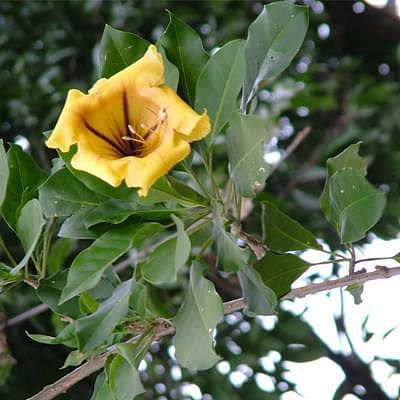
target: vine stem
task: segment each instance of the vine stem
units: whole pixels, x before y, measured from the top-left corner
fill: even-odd
[[[291,300],[324,291],[356,284],[362,284],[369,281],[389,278],[400,274],[400,267],[389,268],[380,266],[377,266],[375,271],[371,272],[355,273],[351,275],[333,280],[320,283],[316,283],[294,289],[282,297],[281,300]],[[91,375],[103,367],[108,356],[114,352],[115,348],[111,347],[110,349],[82,365],[52,384],[44,388],[38,393],[26,400],[52,400],[60,394],[67,392],[73,386],[80,381]],[[246,303],[242,297],[234,300],[224,303],[224,313],[227,314],[243,309]],[[174,335],[175,333],[175,327],[170,324],[165,324],[161,320],[155,336],[158,340],[164,337]],[[131,339],[127,342],[131,343],[136,341],[137,337]]]

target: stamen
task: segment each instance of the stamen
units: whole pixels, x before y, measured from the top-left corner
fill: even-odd
[[[128,136],[122,136],[122,139],[126,141],[132,141],[140,143],[144,144],[143,143],[145,142],[142,138],[140,139],[133,138]]]
[[[131,133],[135,136],[138,136],[143,142],[144,140],[143,136],[138,133],[130,124],[128,124],[128,128]]]

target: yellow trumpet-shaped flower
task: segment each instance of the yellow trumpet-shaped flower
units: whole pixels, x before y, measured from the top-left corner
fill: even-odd
[[[190,142],[200,140],[210,132],[210,122],[206,113],[199,115],[189,106],[170,88],[164,84],[164,67],[161,54],[151,44],[144,56],[136,62],[108,79],[99,79],[86,95],[75,88],[69,91],[65,105],[53,132],[46,143],[47,147],[60,149],[63,153],[68,151],[73,144],[77,144],[77,151],[72,159],[72,167],[90,173],[117,188],[125,179],[127,186],[139,188],[139,196],[146,196],[150,187],[176,164],[186,158],[190,152]]]

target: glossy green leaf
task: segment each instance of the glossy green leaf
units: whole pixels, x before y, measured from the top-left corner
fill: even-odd
[[[46,179],[46,174],[35,162],[30,155],[24,152],[20,146],[12,145],[7,154],[9,169],[9,175],[6,196],[2,205],[1,211],[4,219],[10,227],[14,230],[21,211],[25,204],[30,200],[37,196],[37,188]]]
[[[103,34],[100,44],[100,77],[104,78],[108,78],[130,65],[142,57],[145,53],[150,43],[146,40],[133,33],[123,31],[112,28],[110,25],[106,25]]]
[[[137,315],[143,319],[156,316],[166,318],[171,318],[171,313],[167,306],[159,296],[159,291],[154,287],[137,282],[136,281],[130,300],[130,307]]]
[[[84,314],[89,314],[93,313],[97,311],[99,305],[97,301],[88,293],[90,292],[83,292],[79,297],[79,307],[83,315]]]
[[[164,67],[164,76],[165,84],[170,87],[176,92],[178,86],[179,80],[179,71],[177,67],[171,62],[169,61],[168,57],[167,57],[164,49],[159,41],[157,41],[156,45],[158,50],[161,54],[163,59]]]
[[[79,349],[84,352],[87,352],[99,346],[105,342],[116,326],[127,314],[129,307],[129,298],[131,294],[134,281],[130,280],[124,282],[116,289],[111,297],[102,303],[100,305],[96,312],[88,316],[79,319],[76,323],[76,333],[79,344]]]
[[[67,218],[62,224],[58,233],[58,236],[62,238],[77,239],[95,239],[97,238],[108,229],[110,229],[110,226],[105,227],[93,227],[92,229],[88,229],[85,224],[88,216],[96,207],[88,206],[90,207],[82,207],[79,212]]]
[[[113,395],[111,391],[110,387],[107,381],[107,377],[105,372],[103,371],[97,376],[95,384],[93,393],[90,399],[91,400],[113,400]]]
[[[92,210],[87,217],[85,223],[86,228],[90,228],[100,223],[106,222],[112,224],[118,224],[125,221],[132,216],[136,216],[146,220],[170,220],[172,213],[185,216],[191,212],[188,209],[180,208],[169,209],[162,205],[155,204],[155,205],[148,206],[129,201],[110,199]]]
[[[107,372],[109,384],[113,394],[116,400],[132,400],[138,395],[145,392],[143,385],[141,384],[139,374],[137,370],[138,362],[138,347],[136,343],[130,344],[116,344],[117,354],[107,366]]]
[[[166,229],[166,226],[156,222],[147,222],[138,225],[136,229],[132,239],[133,245],[137,250],[144,246],[145,246],[147,240],[158,233],[159,233]]]
[[[69,353],[63,365],[60,369],[64,369],[68,367],[74,367],[78,366],[84,361],[87,359],[87,356],[83,353],[78,350],[74,350]]]
[[[276,293],[263,283],[262,279],[257,271],[251,267],[245,266],[238,274],[238,276],[242,290],[244,299],[246,305],[244,310],[245,314],[253,317],[257,315],[274,315],[278,303]]]
[[[249,251],[240,247],[237,242],[237,240],[233,234],[225,230],[223,215],[222,216],[223,209],[222,205],[216,205],[213,212],[214,224],[214,236],[216,240],[217,248],[217,265],[224,270],[228,272],[238,272],[246,265],[250,257]]]
[[[333,215],[333,210],[331,209],[329,196],[329,181],[333,174],[342,168],[353,168],[357,170],[365,176],[367,175],[367,161],[359,155],[359,151],[361,142],[358,142],[347,147],[346,149],[336,156],[328,159],[326,163],[327,169],[327,176],[322,194],[320,200],[320,205],[326,219],[334,226],[337,224],[337,217]]]
[[[243,84],[245,73],[246,63],[244,55],[244,40],[234,40],[225,45],[210,58],[202,71],[197,83],[195,108],[197,112],[202,113],[207,110],[209,116],[212,124],[212,131],[209,137],[212,141],[212,136],[220,132],[233,112],[238,111],[239,107],[237,99]]]
[[[315,249],[321,249],[321,246],[317,242],[313,234],[296,221],[285,214],[276,206],[272,203],[266,201],[262,203],[262,210],[263,232],[264,243],[268,246],[269,249],[284,252],[298,250],[305,250],[310,248]]]
[[[236,185],[238,192],[245,197],[254,197],[256,193],[256,189],[260,189],[271,172],[271,166],[264,159],[264,145],[271,139],[272,133],[267,131],[265,126],[265,122],[262,118],[252,115],[235,114],[230,118],[226,136],[227,144],[228,156],[230,164],[230,174]]]
[[[128,251],[132,246],[133,237],[137,228],[137,224],[119,228],[109,231],[104,234],[79,254],[74,260],[69,270],[67,284],[62,293],[60,304],[83,292],[95,287],[100,280],[106,268]]]
[[[308,7],[295,5],[291,2],[287,1],[281,1],[266,5],[263,10],[253,23],[249,26],[247,39],[245,49],[245,53],[247,61],[247,74],[244,86],[244,103],[247,104],[254,95],[261,81],[275,77],[285,70],[298,52],[303,42],[307,32],[308,26]]]
[[[224,313],[222,301],[216,291],[213,284],[202,276],[204,266],[198,262],[194,262],[190,270],[190,278],[188,290],[182,305],[176,317],[175,323],[176,329],[175,341],[176,353],[176,358],[180,365],[195,370],[202,370],[210,368],[221,359],[215,352],[213,344],[213,333],[218,323],[222,320]]]
[[[38,334],[30,334],[26,332],[27,336],[33,340],[39,343],[51,345],[55,345],[62,344],[69,347],[77,347],[77,342],[75,332],[75,323],[70,323],[63,329],[61,331],[56,337],[46,335]]]
[[[57,304],[59,303],[62,291],[66,285],[67,279],[68,270],[64,270],[48,278],[41,280],[39,287],[37,291],[38,296],[43,303],[48,305],[51,310],[55,313],[61,315],[68,316],[75,319],[81,316],[77,297],[66,302],[61,305]]]
[[[51,176],[39,189],[39,200],[43,210],[44,215],[49,218],[52,217],[62,217],[69,216],[79,211],[84,206],[96,206],[107,198],[90,190],[76,178],[72,174],[67,168],[63,168]]]
[[[60,238],[52,244],[48,259],[48,271],[49,275],[55,274],[61,270],[64,266],[66,262],[66,260],[73,250],[75,246],[76,242],[74,239]]]
[[[342,243],[353,243],[365,237],[367,232],[379,221],[383,214],[386,204],[386,199],[384,193],[376,189],[368,182],[363,173],[356,169],[352,168],[346,168],[337,171],[329,180],[329,187],[328,185],[330,207],[334,225],[337,229]]]
[[[22,209],[17,222],[16,229],[16,233],[22,244],[25,254],[25,255],[18,265],[12,269],[11,273],[16,274],[28,263],[30,258],[32,255],[39,240],[45,222],[42,215],[42,211],[38,200],[33,199],[28,202],[25,205]]]
[[[187,101],[192,105],[194,104],[196,89],[196,82],[202,70],[208,59],[208,55],[204,49],[199,34],[181,20],[169,12],[170,20],[166,30],[159,39],[160,42],[164,48],[168,59],[178,68],[180,77],[179,84],[179,89]]]
[[[0,139],[0,209],[2,205],[6,195],[7,189],[7,184],[9,176],[9,170],[7,158],[7,155],[5,151],[4,144],[2,139]]]
[[[297,279],[310,267],[309,263],[292,254],[278,254],[268,251],[264,257],[253,265],[254,270],[258,272],[264,284],[274,291],[278,298],[281,297],[290,291],[292,283]]]
[[[190,256],[191,244],[189,237],[184,228],[184,224],[179,218],[174,215],[172,216],[177,228],[177,233],[176,237],[165,241],[154,249],[151,254],[141,265],[143,276],[145,280],[155,285],[170,284],[175,283],[177,280],[178,271],[184,266]]]
[[[140,203],[146,205],[169,201],[173,201],[185,206],[203,205],[208,202],[194,190],[182,182],[170,177],[163,176],[150,189],[147,197],[138,199]]]
[[[112,358],[111,362],[107,364],[107,372],[110,390],[112,395],[112,399],[119,400],[131,400],[146,391],[140,381],[139,373],[135,367],[123,357],[119,353]]]

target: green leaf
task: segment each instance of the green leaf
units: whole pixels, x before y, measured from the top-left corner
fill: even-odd
[[[98,303],[88,292],[84,292],[80,295],[79,300],[79,307],[83,315],[84,314],[90,314],[96,312],[98,308]]]
[[[131,294],[133,285],[133,280],[123,282],[119,287],[118,286],[111,297],[105,301],[101,303],[96,312],[88,316],[79,319],[76,323],[76,333],[79,344],[79,349],[84,352],[87,352],[99,346],[105,342],[111,334],[116,326],[127,314],[129,307],[129,298]]]
[[[31,334],[27,333],[28,337],[37,342],[43,344],[51,345],[60,344],[56,337],[47,335],[37,334]]]
[[[58,236],[62,238],[79,239],[94,239],[99,237],[105,231],[111,227],[107,226],[105,229],[102,227],[89,229],[85,226],[87,217],[96,207],[88,206],[90,207],[82,207],[80,211],[66,219],[61,226],[59,231]]]
[[[136,216],[146,220],[170,220],[172,213],[180,214],[186,216],[191,212],[186,208],[176,208],[172,209],[166,208],[162,205],[157,205],[147,206],[130,201],[119,200],[115,199],[110,199],[92,210],[88,215],[85,222],[85,227],[90,228],[100,223],[106,222],[112,224],[118,224],[125,221],[132,216]]]
[[[113,395],[111,391],[110,387],[107,381],[107,377],[105,372],[103,371],[97,376],[95,384],[93,393],[90,399],[91,400],[111,400],[113,399]]]
[[[238,192],[245,197],[254,197],[258,188],[262,186],[269,175],[271,171],[271,166],[264,159],[264,144],[271,139],[272,132],[267,132],[265,126],[265,122],[262,118],[252,115],[236,114],[230,117],[227,133],[227,144],[228,156],[230,164],[230,174],[236,185]]]
[[[190,256],[191,244],[189,237],[184,228],[184,224],[179,218],[174,215],[172,216],[177,228],[177,237],[164,242],[155,248],[150,255],[141,265],[144,279],[149,282],[155,285],[172,284],[176,282],[179,269],[183,267]]]
[[[46,179],[46,173],[40,168],[37,165],[30,155],[24,152],[20,146],[12,145],[7,153],[9,169],[9,175],[6,196],[2,205],[1,211],[4,219],[10,227],[14,230],[21,211],[26,203],[37,196],[37,188]]]
[[[147,335],[138,340],[144,340],[144,353],[141,345],[137,343],[131,343],[117,344],[116,346],[117,354],[107,366],[107,371],[109,383],[116,400],[130,400],[134,398],[145,391],[143,385],[141,384],[139,374],[137,370],[138,365],[150,346],[153,335]]]
[[[297,279],[310,267],[309,263],[292,254],[278,254],[268,251],[264,257],[253,265],[254,270],[258,272],[264,284],[274,291],[279,298],[289,292],[291,288],[291,284]]]
[[[62,293],[60,304],[83,292],[95,287],[100,280],[105,270],[109,266],[129,250],[132,246],[133,237],[138,226],[135,225],[118,228],[109,231],[104,234],[79,254],[74,260],[69,270],[67,284]]]
[[[100,44],[100,77],[108,78],[130,65],[142,57],[145,53],[150,44],[148,41],[134,34],[135,33],[126,32],[112,28],[110,25],[106,25],[103,34]]]
[[[176,92],[178,86],[179,80],[179,71],[177,67],[172,63],[171,63],[166,55],[165,51],[160,42],[158,40],[156,44],[158,50],[161,54],[163,59],[164,67],[164,76],[165,84],[170,87]]]
[[[320,200],[320,206],[328,222],[335,226],[337,223],[337,217],[333,215],[333,211],[330,206],[329,183],[331,177],[339,170],[345,168],[353,168],[357,170],[365,176],[367,175],[367,161],[359,155],[359,150],[361,142],[349,146],[342,152],[336,156],[328,159],[326,163],[327,167],[327,175],[324,188]]]
[[[112,395],[112,399],[119,400],[132,400],[137,396],[145,392],[145,390],[140,380],[139,373],[134,365],[119,354],[112,357],[112,361],[108,363],[106,368],[108,377],[109,385]]]
[[[217,248],[217,265],[224,270],[228,272],[238,272],[246,265],[250,257],[249,251],[240,247],[237,243],[237,240],[233,234],[225,230],[224,222],[222,213],[223,209],[222,205],[216,205],[213,212],[214,222],[214,237],[216,238]]]
[[[154,316],[166,318],[170,318],[171,316],[170,311],[167,306],[159,296],[159,292],[156,288],[136,282],[130,300],[130,308],[143,319],[146,319]]]
[[[38,200],[34,199],[28,201],[22,209],[17,222],[16,229],[17,236],[21,241],[25,254],[25,255],[18,265],[12,269],[11,274],[16,274],[28,263],[30,258],[32,255],[39,240],[43,226],[45,222],[43,218],[41,208]]]
[[[48,305],[51,310],[55,313],[61,315],[68,316],[75,319],[81,316],[78,299],[76,298],[70,300],[61,305],[57,304],[59,303],[62,291],[66,285],[67,279],[68,270],[64,270],[48,278],[40,281],[40,285],[37,291],[38,296],[43,303]]]
[[[68,367],[75,366],[79,366],[83,361],[87,359],[87,355],[77,350],[74,350],[69,353],[61,369],[64,369]]]
[[[204,265],[198,262],[194,262],[191,267],[190,272],[190,278],[188,290],[182,305],[176,317],[175,324],[176,328],[175,343],[177,360],[182,366],[196,370],[202,370],[210,368],[221,359],[215,352],[213,344],[213,333],[218,323],[222,320],[224,313],[222,301],[216,291],[213,284],[202,276]]]
[[[272,290],[264,284],[260,275],[256,270],[246,265],[238,274],[238,276],[243,293],[244,300],[246,305],[244,311],[246,315],[253,317],[257,315],[274,315],[277,304],[277,297],[273,290]]]
[[[74,239],[60,238],[52,244],[48,259],[48,267],[49,275],[53,275],[60,271],[63,267],[68,257],[74,249],[76,242]]]
[[[264,243],[272,250],[284,252],[298,250],[305,250],[310,248],[315,249],[321,249],[321,246],[317,242],[313,234],[306,229],[299,223],[282,212],[271,202],[266,201],[262,203],[262,211],[263,231]]]
[[[202,197],[194,190],[180,181],[171,177],[164,176],[157,181],[150,190],[147,197],[138,199],[140,203],[146,205],[170,201],[176,202],[184,206],[203,205],[207,204],[207,200]]]
[[[189,26],[169,11],[170,20],[165,32],[160,36],[159,40],[163,47],[169,60],[178,68],[180,77],[179,84],[179,89],[189,104],[193,105],[195,98],[197,80],[202,70],[208,59],[208,55],[204,49],[200,38],[196,31]]]
[[[237,98],[239,94],[244,80],[245,74],[246,63],[243,50],[244,44],[244,40],[234,40],[225,45],[210,58],[202,71],[197,83],[195,108],[197,112],[202,113],[206,109],[211,120],[212,124],[212,131],[209,137],[211,142],[213,136],[221,131],[221,130],[228,121],[231,114],[239,109]]]
[[[354,302],[354,304],[358,305],[363,303],[362,294],[363,294],[364,286],[365,285],[359,284],[355,284],[348,286],[345,290],[351,294],[353,298]]]
[[[72,174],[67,168],[63,168],[51,176],[39,189],[39,200],[43,210],[44,215],[49,218],[52,217],[64,217],[69,216],[79,211],[84,206],[96,206],[107,198],[90,190],[76,178]]]
[[[4,144],[2,139],[0,139],[0,209],[6,196],[7,188],[7,184],[9,176],[9,169],[7,160],[7,156],[5,151]]]
[[[379,221],[383,214],[386,204],[385,194],[373,187],[359,170],[352,168],[346,168],[338,171],[330,178],[328,187],[330,204],[334,225],[338,231],[342,243],[353,243],[365,237],[367,232]]]
[[[244,86],[244,104],[249,103],[256,91],[260,82],[264,80],[274,78],[286,69],[300,49],[306,35],[308,28],[308,7],[295,5],[291,2],[287,1],[281,1],[266,5],[261,13],[249,27],[245,49],[245,53],[247,61],[247,74]]]
[[[77,343],[75,333],[75,323],[70,323],[55,337],[50,336],[46,335],[36,334],[29,334],[27,331],[26,333],[28,337],[35,341],[43,344],[54,345],[62,344],[66,346],[72,347],[76,347]]]

